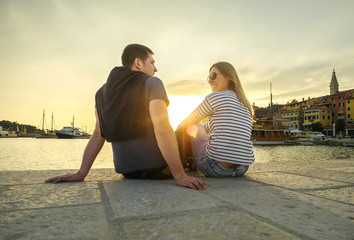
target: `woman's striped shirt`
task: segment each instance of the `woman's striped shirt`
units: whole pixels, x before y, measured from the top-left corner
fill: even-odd
[[[226,91],[221,91],[213,92],[206,96],[203,102],[177,127],[180,128],[184,128],[197,123],[208,117],[208,121],[204,125],[209,135],[209,140],[206,151],[207,156],[217,161],[232,163],[242,165],[249,165],[253,163],[255,159],[254,158],[253,146],[250,140],[252,129],[252,121],[250,112],[238,99],[236,95],[233,91],[228,90]]]

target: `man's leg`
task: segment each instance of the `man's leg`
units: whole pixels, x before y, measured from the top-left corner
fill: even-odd
[[[171,179],[172,177],[172,176],[168,167],[169,166],[165,166],[161,168],[151,169],[141,170],[123,174],[124,177],[130,179]]]

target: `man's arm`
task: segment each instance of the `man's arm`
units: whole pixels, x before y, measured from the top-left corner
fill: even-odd
[[[96,119],[95,129],[85,149],[82,160],[81,166],[78,172],[54,177],[46,180],[45,182],[49,182],[56,183],[66,181],[83,181],[88,174],[98,154],[102,148],[104,144],[105,140],[101,135],[99,120],[97,113],[97,111],[95,111]]]
[[[149,102],[149,111],[158,145],[161,152],[168,165],[171,172],[177,185],[191,188],[197,190],[203,190],[207,188],[204,181],[196,178],[187,176],[182,166],[178,150],[177,140],[174,132],[169,122],[167,109],[165,101],[160,99],[156,99]]]

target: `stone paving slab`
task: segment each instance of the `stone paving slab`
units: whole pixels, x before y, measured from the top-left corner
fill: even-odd
[[[354,187],[344,187],[346,188],[335,189],[319,190],[310,192],[311,194],[329,199],[351,204],[354,206],[354,192]],[[353,206],[353,211],[354,209],[354,207]]]
[[[353,205],[349,204],[348,204],[334,200],[323,198],[324,197],[314,195],[314,191],[298,192],[290,191],[286,191],[289,196],[289,197],[294,198],[301,201],[309,203],[316,206],[320,208],[326,209],[329,213],[340,216],[347,219],[354,220],[354,209]]]
[[[12,185],[29,184],[33,184],[44,183],[46,179],[56,176],[66,174],[78,171],[76,170],[72,170],[57,170],[35,171],[0,171],[0,185]],[[117,174],[111,167],[106,169],[92,169],[89,173],[85,180],[86,182],[91,181],[117,180],[123,179],[123,175]]]
[[[265,172],[280,171],[313,170],[323,169],[325,168],[331,170],[336,170],[341,171],[341,169],[347,169],[344,171],[353,171],[348,169],[353,168],[354,156],[350,159],[340,159],[333,161],[329,161],[325,160],[321,161],[289,161],[267,162],[257,162],[250,167],[248,171],[252,173],[255,172]]]
[[[204,178],[208,185],[208,189],[204,191],[196,191],[176,186],[173,180],[136,180],[124,179],[112,169],[92,169],[85,182],[52,184],[45,184],[44,180],[52,176],[70,172],[72,170],[54,171],[0,172],[0,239],[142,239],[220,239],[261,239],[354,239],[354,223],[353,184],[352,179],[354,160],[342,159],[333,161],[275,162],[253,164],[243,178],[214,179]],[[194,176],[201,176],[196,172],[189,172]]]
[[[314,178],[305,176],[298,175],[279,172],[272,172],[268,173],[264,173],[260,174],[248,173],[247,177],[255,181],[256,181],[268,184],[282,187],[290,189],[312,189],[330,187],[346,186],[347,184],[340,182],[330,180]]]
[[[40,209],[16,211],[0,212],[0,239],[41,239],[45,240],[52,239],[56,239],[60,240],[65,239],[112,239],[111,232],[105,215],[104,206],[101,204],[90,204],[92,205],[80,206],[74,206],[55,208],[44,208]]]
[[[354,174],[351,172],[343,171],[343,172],[337,169],[329,168],[325,168],[321,169],[316,169],[306,170],[308,169],[288,171],[286,170],[283,172],[288,173],[296,174],[304,176],[313,177],[323,179],[332,180],[347,183],[354,183]]]
[[[332,214],[326,209],[313,204],[309,202],[305,202],[295,198],[291,195],[289,190],[269,186],[265,186],[254,191],[247,189],[238,189],[238,191],[220,190],[213,190],[211,194],[216,197],[264,218],[275,225],[282,229],[289,229],[290,232],[295,233],[300,236],[305,235],[315,239],[350,239],[350,236],[354,236],[353,232],[354,226],[354,222],[353,222],[342,216]]]
[[[217,212],[198,214],[193,214],[182,216],[158,219],[131,221],[124,223],[124,229],[128,239],[142,240],[159,239],[171,239],[175,240],[194,239],[216,239],[220,240],[227,239],[243,239],[247,240],[270,239],[274,240],[293,239],[300,239],[292,235],[273,226],[258,220],[246,214],[234,211]]]
[[[244,177],[236,178],[204,178],[203,180],[207,183],[208,187],[208,189],[204,190],[207,192],[211,190],[220,189],[233,189],[246,188],[251,189],[249,188],[263,187],[262,183],[255,182],[250,180],[248,177],[247,172]],[[191,173],[187,173],[192,176],[196,176],[196,174]]]
[[[354,173],[354,167],[340,167],[334,168],[330,167],[332,168],[326,168],[329,170],[336,171],[342,173]],[[354,162],[354,159],[353,160]]]
[[[186,188],[176,187],[176,186],[173,180],[138,180],[126,179],[122,181],[108,182],[103,184],[115,219],[129,217],[146,216],[154,214],[162,215],[170,212],[187,211],[198,209],[217,207],[224,206],[222,202],[207,195],[205,191],[196,191]]]
[[[96,182],[77,182],[75,183],[45,184],[22,185],[8,186],[0,186],[0,211],[6,210],[40,208],[47,207],[85,204],[101,202],[101,195]]]

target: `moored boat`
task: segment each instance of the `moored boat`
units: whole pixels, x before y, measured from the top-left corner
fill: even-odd
[[[34,134],[35,138],[57,138],[57,136],[54,131],[52,131],[48,130],[50,131],[38,132]]]
[[[3,138],[12,138],[17,137],[17,136],[16,132],[7,130],[3,130],[3,128],[4,127],[0,126],[0,137]]]
[[[58,138],[64,138],[68,139],[75,138],[79,138],[80,136],[79,132],[76,129],[72,127],[64,127],[60,130],[56,130],[55,133]]]
[[[292,144],[292,142],[295,138],[295,136],[285,129],[253,129],[252,132],[251,141],[252,141],[254,145],[287,145]]]
[[[295,134],[293,134],[290,130],[282,128],[273,124],[275,120],[269,119],[258,120],[257,122],[253,127],[252,131],[251,140],[252,141],[254,145],[286,145],[293,144],[293,140],[297,139],[296,138]]]
[[[54,119],[53,114],[52,112],[51,123],[51,130],[47,129],[44,129],[45,115],[45,110],[43,110],[43,112],[42,127],[41,131],[36,132],[34,135],[37,138],[57,138],[57,134],[56,136],[54,129],[53,131],[53,123]]]
[[[83,138],[82,135],[82,134],[78,128],[75,128],[74,123],[74,115],[71,124],[73,126],[69,127],[67,126],[62,128],[61,130],[56,130],[55,133],[58,138],[72,139],[75,138]]]
[[[296,139],[296,135],[289,130],[282,128],[282,119],[274,120],[273,117],[272,89],[272,84],[270,84],[270,111],[268,115],[261,115],[257,121],[253,126],[251,138],[253,145],[285,145],[296,144],[292,141]]]

